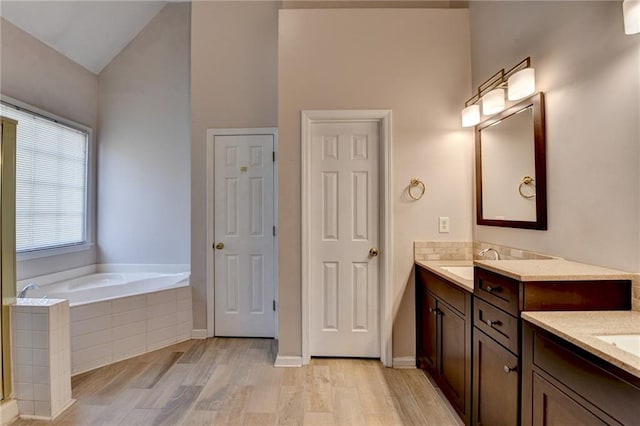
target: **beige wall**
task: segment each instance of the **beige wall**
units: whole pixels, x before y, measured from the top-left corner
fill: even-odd
[[[206,257],[211,249],[206,242],[206,128],[219,128],[277,127],[277,34],[279,2],[258,1],[254,2],[193,2],[191,25],[191,157],[191,253],[193,296],[194,329],[206,329]]]
[[[549,226],[547,231],[518,230],[474,225],[474,239],[555,255],[575,260],[631,271],[640,271],[640,35],[624,36],[621,2],[597,1],[573,2],[470,2],[473,83],[474,87],[502,67],[510,67],[526,56],[531,56],[535,68],[538,88],[546,95]]]
[[[460,107],[470,92],[470,63],[468,14],[466,10],[407,9],[366,9],[328,10],[282,10],[280,14],[278,102],[278,122],[280,141],[280,276],[279,349],[281,355],[301,355],[301,280],[300,109],[393,109],[393,229],[394,357],[413,356],[415,351],[412,241],[417,240],[471,240],[472,154],[472,133],[461,129],[459,122]],[[423,180],[428,188],[425,195],[419,202],[410,202],[402,192],[414,176]],[[451,234],[437,234],[437,216],[450,216]]]
[[[97,123],[98,81],[97,76],[34,38],[6,20],[1,18],[0,55],[0,90],[2,94],[13,98],[94,129],[94,149],[96,144],[95,134]],[[17,266],[18,280],[95,263],[95,248],[86,251],[19,262]],[[93,161],[95,163],[95,148]]]
[[[168,4],[130,43],[99,75],[99,119],[100,123],[98,165],[98,263],[189,264],[190,260],[190,165],[191,159],[189,83],[190,79],[190,3]]]

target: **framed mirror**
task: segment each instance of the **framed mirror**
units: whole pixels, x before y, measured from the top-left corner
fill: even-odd
[[[544,104],[544,97],[542,93],[536,93],[502,112],[477,125],[475,131],[477,224],[484,225],[542,230],[547,230],[546,162]]]

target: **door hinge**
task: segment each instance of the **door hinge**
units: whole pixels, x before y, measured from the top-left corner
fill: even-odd
[[[276,155],[275,151],[272,151],[272,159],[274,163],[276,160]]]
[[[275,313],[276,309],[276,302],[277,301],[273,300],[273,310]]]
[[[273,236],[276,236],[276,228],[277,227],[273,226]]]

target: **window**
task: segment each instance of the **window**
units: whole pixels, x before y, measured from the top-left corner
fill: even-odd
[[[18,253],[39,252],[56,248],[80,246],[88,243],[87,204],[87,184],[89,149],[89,130],[74,127],[43,115],[14,105],[3,100],[0,111],[2,115],[18,121],[16,147],[16,244]]]

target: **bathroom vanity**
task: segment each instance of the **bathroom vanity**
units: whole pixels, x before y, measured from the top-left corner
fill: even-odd
[[[522,412],[522,425],[560,424],[629,425],[640,423],[640,312],[628,311],[609,312],[539,312],[523,313]]]
[[[472,296],[473,288],[471,280],[466,280],[439,267],[428,267],[416,266],[416,357],[417,367],[428,371],[464,422],[469,425],[471,402],[471,356]],[[471,262],[460,262],[455,266],[470,265]]]
[[[416,262],[416,290],[417,366],[429,372],[466,424],[487,425],[520,425],[523,407],[528,406],[531,395],[523,391],[523,343],[521,314],[527,311],[582,311],[629,310],[631,302],[631,283],[629,274],[598,267],[557,259],[545,260],[521,260],[475,261],[473,282],[457,277],[442,269],[445,262]]]

